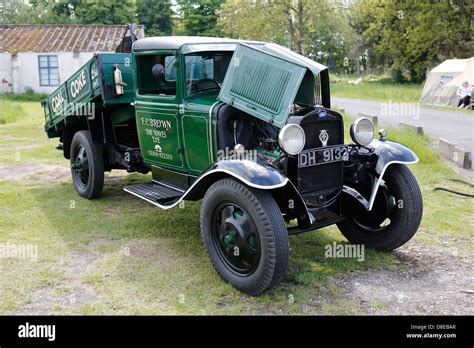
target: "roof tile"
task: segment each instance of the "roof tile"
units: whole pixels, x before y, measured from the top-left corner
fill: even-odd
[[[113,52],[120,43],[127,27],[123,25],[0,25],[0,52],[70,52],[74,51],[85,52]],[[144,37],[144,26],[138,25],[135,33],[139,39]]]

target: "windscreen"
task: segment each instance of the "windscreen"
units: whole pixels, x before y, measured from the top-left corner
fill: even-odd
[[[187,96],[197,93],[214,90],[219,91],[226,74],[233,52],[198,52],[196,53],[185,55],[186,90]]]

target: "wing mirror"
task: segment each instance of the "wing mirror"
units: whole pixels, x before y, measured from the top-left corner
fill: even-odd
[[[164,74],[165,69],[163,65],[161,64],[155,64],[152,68],[152,74],[157,78],[162,78]]]

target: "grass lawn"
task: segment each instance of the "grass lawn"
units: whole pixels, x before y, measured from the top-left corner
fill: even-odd
[[[405,83],[407,84],[397,84],[383,78],[378,81],[371,81],[367,79],[362,79],[358,84],[350,83],[348,79],[335,79],[330,83],[331,95],[334,96],[349,98],[388,101],[403,103],[418,103],[420,100],[420,96],[423,88],[423,84]],[[474,115],[474,111],[470,110],[454,108],[449,106],[439,106],[428,104],[422,104],[423,107],[435,108],[442,110],[468,113]]]
[[[62,153],[54,149],[58,139],[48,140],[44,132],[42,111],[38,102],[11,102],[0,99],[0,110],[8,108],[18,110],[15,117],[0,127],[0,173],[19,175],[0,181],[0,243],[35,244],[38,248],[38,259],[0,258],[0,314],[36,313],[41,314],[353,314],[360,313],[360,304],[346,297],[333,280],[342,275],[370,270],[408,267],[393,254],[366,250],[365,262],[354,259],[333,259],[324,257],[324,246],[333,242],[346,243],[345,238],[333,227],[290,237],[291,253],[288,270],[280,286],[258,297],[245,296],[221,280],[208,259],[199,232],[199,202],[186,202],[184,207],[164,211],[122,191],[123,184],[150,180],[149,176],[122,173],[107,175],[103,195],[100,199],[88,201],[77,195],[67,174],[68,162],[62,158]],[[414,239],[422,244],[455,247],[461,259],[473,253],[472,239],[474,216],[465,198],[440,192],[433,192],[433,188],[438,185],[466,189],[444,179],[456,176],[426,144],[426,138],[389,129],[390,138],[404,143],[415,150],[421,159],[420,163],[411,167],[420,182],[425,204],[422,224]],[[384,306],[379,301],[372,306]]]
[[[367,99],[385,101],[391,100],[397,102],[415,103],[419,102],[422,86],[419,84],[396,84],[385,82],[375,82],[363,81],[357,84],[350,84],[346,81],[340,81],[336,83],[331,83],[331,95],[350,98],[363,99]]]
[[[0,124],[4,124],[14,122],[20,117],[26,114],[21,103],[7,100],[3,100],[5,101],[2,101],[2,107],[0,110]]]

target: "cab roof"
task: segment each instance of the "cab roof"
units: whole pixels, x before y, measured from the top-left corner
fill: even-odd
[[[241,43],[252,44],[258,44],[261,42],[254,41],[240,40],[224,38],[197,36],[163,36],[159,37],[150,37],[137,40],[133,45],[133,51],[135,52],[139,51],[160,50],[179,50],[183,45],[204,44],[214,45],[219,44],[237,44]]]

